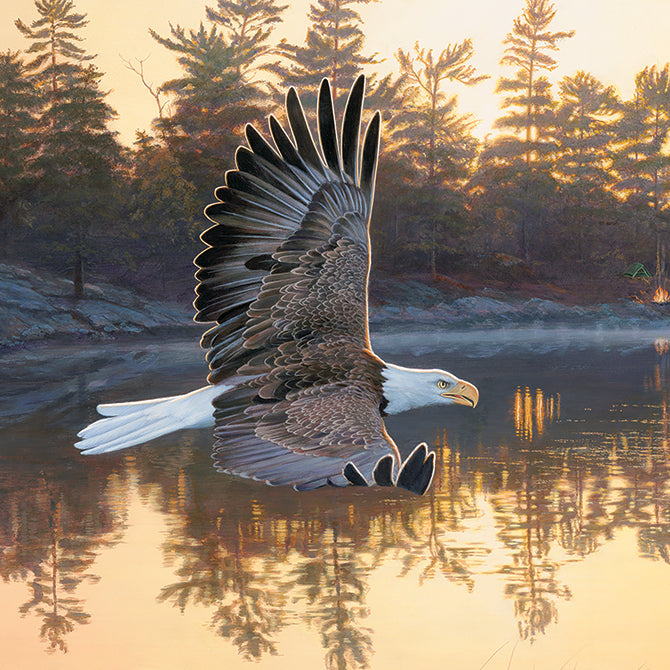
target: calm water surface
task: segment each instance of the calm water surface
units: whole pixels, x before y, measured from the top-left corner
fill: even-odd
[[[111,456],[83,457],[72,447],[75,432],[94,417],[95,403],[181,393],[201,384],[205,368],[195,342],[125,343],[51,347],[0,357],[0,632],[2,668],[167,668],[360,669],[448,668],[463,669],[664,669],[670,667],[670,377],[670,332],[495,331],[478,333],[424,333],[409,340],[402,335],[377,336],[376,349],[382,356],[402,365],[446,368],[478,385],[482,396],[478,408],[424,409],[387,419],[387,428],[405,452],[424,439],[437,450],[438,471],[430,494],[422,498],[396,490],[326,489],[300,494],[215,473],[210,464],[208,430],[185,433]]]

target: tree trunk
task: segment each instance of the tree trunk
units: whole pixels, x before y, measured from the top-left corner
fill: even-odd
[[[528,243],[527,236],[527,227],[526,214],[522,210],[521,214],[520,227],[520,249],[522,258],[527,262],[530,260],[529,255]]]
[[[655,279],[657,288],[660,287],[665,288],[665,247],[661,240],[661,235],[657,231],[656,260],[656,264]]]
[[[78,248],[75,253],[73,276],[73,281],[74,295],[75,299],[82,298],[84,294],[83,269],[83,261],[81,252]]]

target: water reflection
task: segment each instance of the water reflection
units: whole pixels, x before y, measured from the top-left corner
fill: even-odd
[[[46,460],[24,445],[16,458],[4,460],[0,468],[0,577],[5,581],[25,584],[26,595],[17,615],[33,619],[46,651],[68,651],[70,633],[96,617],[83,596],[81,586],[106,578],[97,567],[98,558],[125,537],[128,526],[128,500],[135,494],[167,524],[161,550],[172,575],[154,595],[162,607],[175,608],[186,616],[205,607],[211,632],[234,647],[242,660],[256,661],[285,652],[281,644],[288,630],[299,628],[319,640],[325,668],[358,670],[372,666],[374,656],[375,618],[370,596],[375,574],[388,567],[398,579],[421,585],[454,584],[465,593],[475,593],[486,578],[498,579],[500,602],[510,602],[520,638],[529,642],[552,634],[574,589],[563,569],[566,565],[584,563],[624,529],[634,530],[640,558],[670,564],[670,504],[669,391],[665,372],[670,351],[655,344],[648,347],[647,356],[615,369],[609,360],[608,393],[593,394],[593,370],[562,379],[559,372],[538,369],[536,382],[503,375],[487,379],[488,392],[478,422],[455,417],[446,426],[443,416],[413,415],[396,428],[401,436],[425,430],[437,452],[437,471],[431,493],[422,499],[396,490],[325,489],[303,495],[217,474],[210,466],[207,435],[188,435],[112,458],[82,461],[68,449],[68,430],[59,427]],[[53,424],[28,432],[18,423],[10,437],[17,442],[43,443]]]
[[[0,575],[5,582],[23,582],[26,587],[26,600],[19,608],[20,617],[33,617],[39,626],[39,636],[48,652],[68,651],[68,636],[77,626],[89,623],[91,615],[78,591],[81,584],[98,582],[99,578],[92,566],[100,552],[118,542],[123,532],[123,517],[115,515],[103,499],[96,501],[100,493],[97,481],[83,478],[75,489],[50,469],[21,468],[22,472],[4,473],[0,485],[0,492],[3,502],[0,518]]]
[[[530,442],[536,437],[542,436],[548,426],[560,419],[560,394],[546,396],[542,389],[536,388],[534,395],[529,387],[517,387],[513,404],[513,412],[516,436]]]
[[[399,577],[416,579],[418,584],[441,577],[463,585],[469,592],[476,588],[478,575],[491,571],[503,576],[505,597],[512,599],[521,638],[533,640],[557,620],[561,602],[571,597],[570,587],[559,578],[561,565],[584,558],[610,539],[621,526],[639,530],[640,551],[645,557],[667,560],[670,535],[667,462],[644,441],[627,440],[625,449],[615,450],[616,434],[576,449],[526,451],[519,460],[510,458],[510,447],[498,451],[493,458],[472,458],[446,441],[438,446],[438,474],[434,491],[425,499],[406,498],[375,491],[362,496],[349,492],[324,492],[312,498],[288,500],[282,495],[228,481],[224,508],[220,492],[206,473],[188,483],[193,495],[178,515],[182,523],[174,525],[165,551],[175,565],[179,581],[165,587],[159,598],[183,608],[198,603],[214,607],[212,623],[218,634],[231,640],[245,658],[256,658],[276,652],[276,634],[298,618],[320,632],[328,667],[365,668],[371,647],[365,600],[369,573],[386,562],[399,563]],[[491,535],[471,533],[471,522],[481,520],[488,506],[492,511]],[[494,539],[503,544],[508,559],[495,565],[489,561]],[[592,457],[591,451],[602,453],[602,459]],[[505,455],[508,463],[503,471],[500,466]]]

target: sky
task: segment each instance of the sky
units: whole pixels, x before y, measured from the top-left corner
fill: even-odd
[[[448,45],[471,37],[475,51],[472,62],[481,74],[491,75],[490,79],[472,88],[455,84],[448,89],[459,97],[459,109],[481,120],[474,133],[484,138],[498,114],[499,97],[494,93],[495,83],[504,71],[499,65],[503,50],[502,42],[525,5],[525,0],[477,0],[457,3],[444,0],[380,0],[361,7],[368,53],[377,52],[384,61],[375,68],[381,74],[398,70],[394,55],[398,48],[411,49],[415,42],[438,53]],[[89,23],[83,31],[87,52],[98,54],[94,62],[104,74],[102,87],[110,92],[108,100],[120,115],[113,125],[124,143],[131,144],[136,130],[148,130],[157,112],[155,103],[136,75],[129,70],[123,60],[144,59],[147,79],[156,86],[180,74],[174,55],[152,40],[148,32],[149,26],[167,37],[170,22],[195,29],[205,17],[205,6],[216,4],[214,0],[74,0],[76,11],[88,14]],[[554,82],[583,68],[609,85],[614,84],[624,98],[632,94],[635,74],[648,65],[663,65],[670,60],[670,2],[666,0],[553,0],[557,12],[551,30],[575,30],[574,38],[563,40],[557,53],[558,67],[550,76]],[[32,0],[15,0],[11,3],[0,3],[0,50],[27,48],[27,42],[14,26],[14,19],[21,18],[27,24],[39,17]],[[285,36],[291,42],[302,43],[306,33],[310,0],[286,0],[290,6],[275,33],[277,40]]]

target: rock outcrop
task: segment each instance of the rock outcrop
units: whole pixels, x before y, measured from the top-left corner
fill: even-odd
[[[60,336],[90,338],[102,338],[124,333],[151,332],[161,328],[195,327],[192,320],[193,309],[177,305],[170,305],[140,297],[132,291],[109,285],[98,285],[86,284],[84,298],[74,300],[72,282],[44,272],[37,272],[10,265],[0,264],[0,346],[6,347]]]

